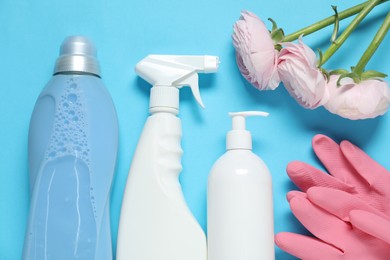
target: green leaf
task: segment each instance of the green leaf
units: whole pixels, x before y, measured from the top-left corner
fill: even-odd
[[[276,23],[272,18],[268,18],[268,20],[272,22],[272,26],[271,37],[274,43],[276,49],[280,48],[282,46],[276,46],[281,43],[285,37],[285,35],[283,29],[279,28],[278,27]]]
[[[349,71],[345,69],[338,69],[330,71],[330,75],[338,75],[345,74],[349,73]]]
[[[284,38],[284,33],[282,29],[280,28],[279,28],[276,30],[271,32],[271,37],[275,45],[280,43]]]
[[[330,74],[329,73],[326,69],[322,68],[320,68],[321,71],[325,77],[327,81],[328,83],[330,79]]]
[[[268,19],[272,24],[273,25],[272,28],[272,32],[276,31],[278,28],[277,24],[276,23],[272,18],[268,18]]]
[[[339,31],[339,17],[337,9],[337,6],[332,5],[332,9],[334,10],[335,14],[335,19],[333,32],[331,37],[331,41],[332,43],[335,42],[336,39]]]
[[[321,50],[321,49],[318,48],[317,50],[319,54],[319,60],[317,66],[319,68],[321,68],[321,66],[323,59],[323,54]]]
[[[359,76],[358,74],[354,72],[349,72],[351,73],[341,74],[338,80],[337,81],[337,87],[340,87],[341,85],[341,83],[340,83],[343,78],[348,78],[346,77],[353,79],[355,83],[359,83],[361,81]]]
[[[364,80],[375,78],[383,78],[387,77],[387,74],[373,70],[369,70],[364,72],[361,74],[361,79]]]

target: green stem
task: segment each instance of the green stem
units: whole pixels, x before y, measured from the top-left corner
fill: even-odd
[[[383,23],[374,37],[372,41],[357,64],[354,69],[354,72],[358,74],[359,76],[365,69],[365,67],[385,37],[390,28],[390,12],[389,12],[386,17]]]
[[[299,38],[302,34],[305,35],[305,36],[317,31],[332,24],[336,21],[336,19],[335,15],[333,15],[313,24],[286,36],[283,40],[283,42],[290,42],[295,40]],[[367,1],[363,3],[350,8],[343,11],[338,14],[340,20],[347,18],[356,14],[363,10],[363,8],[371,1]],[[389,0],[383,0],[376,4],[377,5],[387,2]]]
[[[331,45],[325,52],[323,55],[323,58],[320,65],[318,66],[321,66],[337,51],[349,36],[355,29],[360,23],[368,14],[375,6],[382,2],[381,0],[370,0],[348,26],[344,31]]]

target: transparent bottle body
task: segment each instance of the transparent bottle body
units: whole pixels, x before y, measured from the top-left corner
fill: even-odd
[[[116,161],[118,142],[118,126],[116,112],[112,101],[100,78],[90,75],[55,75],[38,97],[30,122],[29,137],[29,160],[31,203],[22,259],[112,259],[111,236],[109,218],[109,194]]]

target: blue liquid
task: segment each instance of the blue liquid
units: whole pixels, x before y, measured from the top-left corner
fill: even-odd
[[[115,166],[118,143],[118,130],[116,112],[110,97],[99,78],[87,75],[56,75],[48,84],[42,92],[35,106],[30,123],[29,148],[31,202],[29,219],[24,248],[23,259],[45,260],[50,259],[60,260],[85,259],[112,259],[112,251],[109,218],[109,194]]]
[[[63,259],[94,259],[97,237],[96,225],[92,195],[90,192],[90,174],[87,165],[76,157],[72,156],[67,156],[56,159],[46,164],[42,171],[42,176],[38,185],[35,201],[35,210],[31,216],[31,220],[36,224],[29,234],[29,243],[32,245],[30,254],[37,259],[58,259],[58,252],[62,252],[60,257]]]

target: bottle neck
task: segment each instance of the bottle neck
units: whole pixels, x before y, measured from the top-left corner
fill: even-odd
[[[68,74],[87,74],[94,75],[100,77],[100,69],[99,64],[96,58],[92,56],[80,55],[62,55],[57,59],[54,70],[53,74],[59,74],[59,73],[63,74],[67,73]]]
[[[91,73],[76,71],[65,71],[61,72],[53,73],[53,76],[60,75],[69,75],[86,76],[90,76],[94,77],[101,78],[100,75],[98,75]]]
[[[175,87],[171,86],[153,86],[150,93],[150,97],[149,112],[152,114],[160,112],[171,113],[175,115],[178,115],[179,111],[179,91],[180,90]]]
[[[245,130],[232,130],[227,133],[226,142],[226,150],[252,150],[252,139],[251,134],[249,131]]]
[[[179,114],[179,111],[176,109],[168,107],[152,107],[150,108],[149,109],[149,113],[153,115],[153,114],[162,113],[167,113],[172,114],[176,116]]]

